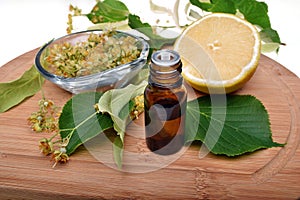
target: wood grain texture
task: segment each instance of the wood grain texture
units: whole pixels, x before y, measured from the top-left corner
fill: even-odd
[[[99,147],[100,138],[96,138],[84,147],[80,147],[71,157],[70,161],[53,169],[48,157],[43,156],[38,149],[38,141],[43,137],[48,137],[48,135],[35,133],[30,130],[26,120],[30,114],[38,109],[37,101],[42,98],[40,92],[23,103],[5,113],[0,114],[0,199],[296,199],[300,197],[300,102],[300,79],[276,62],[266,57],[262,56],[257,70],[252,79],[237,93],[254,95],[263,102],[270,116],[271,126],[274,141],[287,144],[282,148],[275,148],[260,150],[253,153],[233,158],[209,154],[203,158],[199,159],[199,145],[193,145],[188,148],[179,156],[172,158],[170,164],[167,157],[150,157],[143,138],[143,117],[130,124],[125,139],[125,150],[123,171],[116,170],[109,152],[112,149]],[[13,60],[0,68],[0,78],[1,82],[13,80],[20,76],[25,70],[30,68],[37,50],[33,50]],[[45,95],[61,107],[72,96],[46,80],[44,87]],[[106,150],[108,151],[107,156],[101,157]],[[161,167],[165,161],[165,166]]]

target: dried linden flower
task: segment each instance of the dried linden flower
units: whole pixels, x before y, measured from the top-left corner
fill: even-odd
[[[45,138],[44,138],[40,140],[39,143],[39,147],[42,153],[47,156],[47,155],[51,154],[54,150],[53,147],[53,143],[47,139]]]
[[[75,77],[88,75],[111,69],[115,67],[132,61],[138,58],[140,54],[140,51],[137,46],[137,40],[130,36],[118,33],[112,30],[109,30],[100,34],[91,33],[86,41],[84,41],[73,44],[66,42],[62,44],[56,44],[49,48],[49,53],[44,58],[45,67],[51,72],[59,76],[68,77]],[[72,29],[70,18],[69,21],[69,29]]]

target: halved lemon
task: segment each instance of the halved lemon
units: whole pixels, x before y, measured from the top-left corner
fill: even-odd
[[[255,26],[240,17],[231,14],[215,13],[206,16],[195,22],[184,31],[175,43],[174,50],[178,51],[181,56],[183,64],[183,69],[182,74],[186,81],[194,88],[202,92],[213,94],[230,93],[239,89],[250,79],[256,70],[260,56],[261,44],[259,34]]]

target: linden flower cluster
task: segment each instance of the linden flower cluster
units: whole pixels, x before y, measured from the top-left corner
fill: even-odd
[[[41,132],[45,131],[50,132],[56,131],[58,129],[57,118],[59,117],[58,110],[59,108],[55,106],[53,102],[50,100],[46,100],[44,97],[43,99],[39,101],[39,109],[37,112],[33,112],[31,115],[28,119],[31,125],[31,128],[36,132]]]
[[[58,122],[59,114],[59,108],[55,106],[53,101],[44,98],[39,101],[39,109],[37,112],[33,112],[28,119],[28,123],[29,122],[33,131],[38,132],[49,132],[54,134],[49,138],[42,138],[39,142],[39,148],[45,156],[51,155],[51,159],[54,163],[53,168],[59,163],[65,163],[70,159],[66,152],[66,147],[68,143],[68,139],[62,140],[57,138],[59,134]],[[54,141],[52,140],[57,139]]]
[[[134,106],[133,111],[130,112],[130,115],[131,119],[138,119],[138,117],[143,111],[144,113],[144,95],[138,95],[140,96],[136,96],[133,100],[134,102]]]
[[[57,135],[58,133],[58,131],[56,135],[55,133],[50,139],[44,138],[39,141],[39,147],[42,153],[46,156],[51,155],[51,161],[54,161],[53,168],[58,164],[56,163],[66,163],[69,159],[69,157],[67,153],[66,148],[68,142],[63,142],[59,139],[60,140],[52,141]],[[57,149],[55,149],[54,145],[57,143],[59,143]]]
[[[75,16],[80,16],[82,15],[81,12],[83,11],[76,6],[75,7],[72,5],[70,5],[69,7],[69,11],[72,12],[68,14],[68,20],[67,24],[68,26],[66,30],[69,35],[72,32],[73,28],[73,22],[72,17]]]

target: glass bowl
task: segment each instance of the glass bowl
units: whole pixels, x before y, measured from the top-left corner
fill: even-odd
[[[101,30],[87,30],[89,31],[84,31],[70,34],[51,41],[43,46],[38,52],[35,58],[35,65],[37,69],[41,74],[44,78],[52,82],[65,90],[75,94],[87,91],[105,91],[112,88],[120,88],[124,87],[129,84],[132,79],[133,79],[147,62],[147,58],[149,51],[149,46],[147,42],[142,38],[125,32],[117,31],[116,30],[116,34],[125,35],[134,38],[136,41],[136,46],[140,51],[140,55],[134,60],[130,62],[120,65],[114,67],[114,68],[99,72],[93,74],[75,77],[68,78],[51,73],[45,66],[45,55],[49,48],[51,48],[56,44],[62,44],[66,42],[73,44],[86,41],[91,33],[100,34],[104,32]]]

